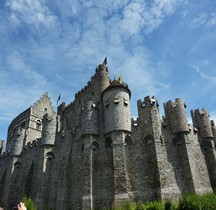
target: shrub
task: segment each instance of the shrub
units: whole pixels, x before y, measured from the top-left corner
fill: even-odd
[[[31,199],[32,198],[24,197],[23,200],[23,204],[24,202],[27,209],[28,210],[37,210],[36,207]]]
[[[164,203],[160,201],[156,202],[157,201],[151,201],[153,202],[149,202],[144,205],[145,208],[143,209],[148,210],[164,210],[165,209],[164,204]]]

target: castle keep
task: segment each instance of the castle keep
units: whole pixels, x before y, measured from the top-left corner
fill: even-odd
[[[8,136],[6,146],[0,140],[0,206],[10,209],[26,195],[31,197],[39,210],[46,209],[78,210],[101,209],[105,207],[110,207],[115,203],[127,200],[134,201],[143,201],[168,198],[175,199],[186,192],[194,192],[200,194],[212,192],[216,187],[216,154],[215,150],[216,136],[216,128],[206,109],[191,111],[193,124],[188,124],[186,113],[186,105],[182,99],[178,99],[164,103],[165,116],[161,118],[156,98],[148,96],[137,102],[138,116],[136,120],[131,119],[130,110],[130,102],[131,92],[127,84],[119,80],[110,80],[106,61],[97,67],[95,74],[84,88],[75,94],[75,100],[67,106],[64,102],[58,106],[57,114],[55,113],[47,92],[29,108],[17,116],[11,123],[8,129]]]

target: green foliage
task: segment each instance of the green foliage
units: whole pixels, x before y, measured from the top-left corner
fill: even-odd
[[[24,197],[23,200],[23,204],[24,202],[27,209],[28,210],[37,210],[36,207],[31,199],[32,198]]]
[[[144,210],[144,206],[141,201],[138,201],[136,204],[135,210]]]
[[[197,195],[193,193],[187,193],[180,198],[178,203],[169,200],[163,201],[155,201],[144,203],[140,202],[140,201],[136,203],[130,203],[129,201],[118,203],[115,204],[111,210],[216,210],[216,194]],[[22,199],[28,210],[37,210],[33,202],[30,198],[26,197]]]
[[[198,195],[190,193],[189,193],[182,196],[179,201],[179,205],[178,210],[215,210],[216,208],[216,198],[215,194]]]
[[[145,204],[144,205],[144,209],[147,210],[165,210],[164,203],[160,201],[151,201],[153,202],[149,202]]]

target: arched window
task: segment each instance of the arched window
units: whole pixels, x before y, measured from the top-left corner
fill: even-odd
[[[42,123],[41,119],[37,119],[36,122],[36,128],[37,130],[41,130],[41,127]]]
[[[25,121],[22,121],[21,124],[21,128],[25,128]]]
[[[125,143],[128,145],[132,145],[133,143],[131,138],[128,134],[125,138]]]
[[[47,152],[45,156],[45,158],[49,159],[53,159],[54,157],[54,156],[53,152]]]
[[[150,145],[153,144],[154,140],[153,136],[152,135],[148,135],[146,136],[145,137],[143,143],[146,144]]]
[[[106,137],[105,146],[107,148],[111,148],[113,143],[111,138],[109,136],[107,139]]]

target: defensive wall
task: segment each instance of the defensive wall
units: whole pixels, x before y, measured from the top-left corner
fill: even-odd
[[[80,209],[84,210],[91,209],[101,209],[126,200],[135,201],[142,201],[171,198],[176,199],[185,192],[194,192],[200,194],[212,192],[216,185],[216,161],[215,156],[216,128],[214,122],[210,120],[207,109],[197,110],[191,110],[193,124],[189,124],[187,119],[185,102],[180,98],[164,103],[164,110],[165,116],[161,118],[156,97],[147,96],[142,100],[137,100],[138,119],[131,119],[130,110],[130,103],[131,93],[127,84],[119,80],[110,80],[108,68],[105,61],[96,68],[95,74],[83,89],[75,94],[75,99],[68,106],[63,102],[58,107],[57,113],[54,112],[50,98],[46,93],[33,105],[13,120],[8,130],[8,139],[5,150],[3,151],[3,141],[0,141],[0,202],[6,209],[10,209],[24,196],[30,196],[34,201],[38,209]]]

